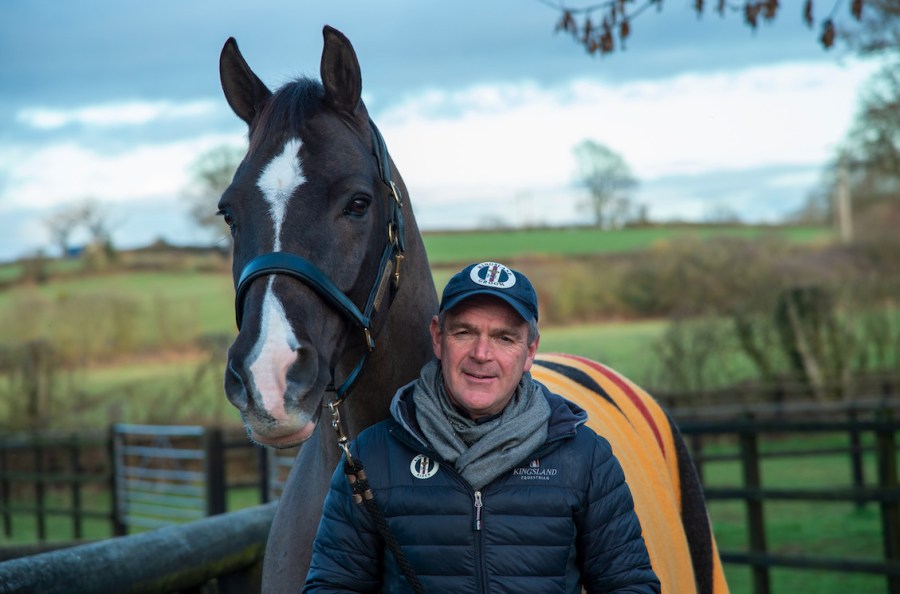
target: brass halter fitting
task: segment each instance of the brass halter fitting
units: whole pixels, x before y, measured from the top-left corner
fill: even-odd
[[[390,180],[389,183],[392,193],[394,199],[398,207],[402,208],[403,204],[402,203],[401,193],[399,189],[396,185],[393,180]]]

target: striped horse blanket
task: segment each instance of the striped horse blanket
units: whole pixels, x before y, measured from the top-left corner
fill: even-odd
[[[728,594],[728,589],[699,480],[685,444],[675,425],[655,400],[639,387],[606,366],[581,357],[554,353],[538,355],[531,370],[533,377],[554,392],[578,404],[588,412],[588,425],[609,441],[622,466],[633,497],[652,565],[661,583],[663,594]]]

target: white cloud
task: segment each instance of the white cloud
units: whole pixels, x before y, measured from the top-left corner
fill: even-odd
[[[686,75],[666,79],[615,85],[584,79],[550,89],[526,82],[518,85],[479,86],[456,92],[433,90],[376,114],[394,157],[412,191],[430,202],[451,201],[474,195],[509,195],[541,188],[565,188],[574,178],[573,146],[587,138],[602,142],[622,154],[638,176],[646,181],[670,175],[695,175],[724,170],[737,170],[789,164],[815,166],[825,162],[844,135],[852,118],[860,84],[874,71],[876,64],[854,61],[846,65],[797,63],[704,75]]]
[[[130,102],[91,106],[72,109],[30,108],[21,110],[16,117],[17,121],[38,129],[56,129],[72,124],[103,127],[144,125],[156,121],[197,117],[215,112],[221,108],[219,103],[211,101],[197,101],[181,104],[168,101],[149,102],[145,101]]]
[[[138,146],[128,151],[107,155],[73,142],[48,145],[33,151],[22,146],[0,148],[0,171],[8,179],[0,197],[0,210],[18,207],[41,208],[88,197],[102,201],[119,202],[161,195],[178,196],[190,182],[189,166],[204,152],[222,144],[240,145],[244,140],[238,135],[211,134],[193,139],[162,144]]]

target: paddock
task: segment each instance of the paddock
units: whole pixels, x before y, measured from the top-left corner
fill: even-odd
[[[715,524],[718,502],[734,502],[740,506],[748,537],[745,547],[724,547],[720,552],[727,571],[750,572],[748,592],[779,594],[771,575],[782,568],[826,575],[863,575],[891,594],[900,592],[900,490],[897,473],[897,435],[900,430],[900,400],[896,395],[832,407],[757,406],[752,409],[708,411],[706,417],[679,418],[681,430],[691,447],[702,478],[715,464],[734,463],[741,481],[727,485],[703,486]],[[143,592],[163,594],[178,592],[259,592],[261,569],[266,539],[276,506],[275,502],[186,523],[28,556],[0,563],[0,592]],[[811,506],[839,503],[876,510],[881,558],[818,555],[801,551],[786,553],[773,550],[771,506],[784,501],[802,502]],[[834,487],[788,487],[766,483],[762,469],[772,459],[814,464],[822,456],[841,461],[842,477]],[[795,439],[829,435],[839,437],[844,446],[823,448],[797,447]],[[2,514],[8,514],[9,501],[3,501]],[[9,476],[0,473],[0,481],[9,482]],[[96,572],[96,566],[110,569]]]

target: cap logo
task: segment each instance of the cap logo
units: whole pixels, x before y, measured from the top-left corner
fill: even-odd
[[[475,283],[482,286],[507,289],[513,287],[516,283],[516,276],[510,269],[503,265],[495,262],[484,262],[473,267],[470,273],[470,279]]]

